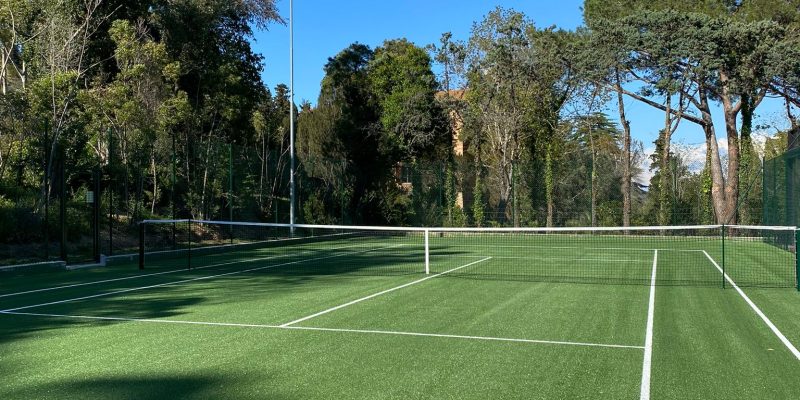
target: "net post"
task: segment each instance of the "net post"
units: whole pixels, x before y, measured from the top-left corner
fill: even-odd
[[[429,237],[429,230],[427,229],[425,230],[424,231],[424,242],[425,264],[425,274],[428,275],[430,274],[430,260]]]
[[[145,243],[145,225],[144,221],[139,221],[139,257],[138,259],[139,269],[142,270],[144,269],[144,265]]]
[[[795,266],[796,280],[796,284],[798,292],[800,292],[800,258],[798,258],[798,244],[800,244],[800,229],[795,229]]]
[[[722,288],[725,289],[726,287],[725,276],[726,272],[726,255],[725,244],[726,228],[724,224],[721,226],[721,230],[722,262],[721,261],[722,272],[721,276],[722,282]]]

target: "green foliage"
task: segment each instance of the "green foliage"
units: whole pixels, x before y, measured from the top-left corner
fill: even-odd
[[[474,226],[481,227],[485,225],[486,221],[486,216],[485,214],[486,208],[482,174],[478,173],[476,176],[474,185],[473,194],[472,217],[472,222]]]
[[[424,50],[403,39],[387,41],[374,51],[365,45],[354,43],[329,60],[325,67],[325,75],[316,107],[305,106],[299,117],[298,125],[303,134],[298,146],[299,159],[310,167],[307,171],[311,177],[321,179],[327,187],[337,187],[342,180],[346,189],[336,196],[347,195],[348,214],[368,223],[407,222],[415,213],[410,211],[413,195],[400,194],[396,188],[399,184],[390,172],[400,163],[411,163],[417,160],[431,160],[448,152],[449,136],[445,114],[435,99],[436,81],[431,69],[430,59]],[[414,191],[418,193],[423,189],[415,186]]]
[[[371,85],[371,90],[380,108],[380,120],[386,137],[385,142],[387,153],[396,153],[398,158],[409,160],[416,157],[430,158],[435,155],[445,153],[449,140],[445,115],[435,98],[437,83],[431,68],[431,60],[425,51],[404,39],[386,41],[374,52],[374,58],[370,61],[368,73]]]
[[[652,4],[635,1],[601,2],[587,1],[585,7],[587,23],[592,28],[589,53],[602,60],[601,69],[623,70],[627,79],[636,79],[637,92],[621,89],[625,94],[671,115],[670,119],[680,118],[697,125],[705,140],[713,140],[716,133],[723,129],[715,129],[711,103],[716,102],[721,106],[725,120],[724,133],[732,150],[729,154],[725,172],[718,148],[710,146],[712,154],[709,170],[711,176],[713,204],[718,222],[729,223],[737,219],[736,209],[743,203],[738,197],[742,187],[742,167],[749,168],[748,154],[738,152],[740,140],[746,141],[752,124],[752,111],[770,91],[791,101],[792,85],[775,85],[791,78],[792,67],[773,59],[775,49],[794,39],[792,18],[785,7],[758,11],[755,5],[768,6],[773,2],[732,2],[708,1],[680,4],[664,3]],[[674,105],[675,93],[681,101]],[[665,169],[665,156],[659,169]],[[661,221],[667,220],[663,209]],[[741,117],[741,130],[737,125]],[[672,103],[664,104],[665,98]]]
[[[299,218],[302,222],[440,225],[557,225],[620,224],[622,146],[616,126],[597,111],[618,82],[630,97],[647,100],[658,109],[666,95],[694,104],[680,117],[703,126],[701,108],[727,99],[745,106],[727,115],[736,129],[726,128],[730,146],[741,151],[727,172],[714,169],[721,161],[709,158],[703,171],[694,171],[659,143],[650,188],[633,187],[638,223],[712,223],[720,181],[735,180],[741,222],[757,223],[761,204],[758,155],[751,137],[753,118],[764,95],[780,96],[790,105],[800,106],[800,45],[796,4],[779,0],[663,2],[586,0],[584,9],[587,27],[573,32],[536,27],[526,14],[497,7],[476,23],[465,43],[446,32],[437,45],[424,49],[403,38],[387,40],[375,49],[355,42],[328,60],[317,104],[299,104],[296,144]],[[99,166],[112,201],[109,218],[130,223],[145,217],[243,218],[287,222],[289,162],[290,98],[286,84],[270,90],[262,83],[263,58],[251,49],[252,27],[282,21],[272,0],[155,2],[111,0],[95,3],[8,0],[0,5],[0,37],[8,64],[0,104],[0,211],[7,226],[28,226],[20,233],[1,236],[23,240],[41,235],[44,203],[55,201],[60,159],[63,153],[67,196],[80,196],[90,184],[92,169]],[[85,228],[86,215],[72,210],[67,214],[76,235]],[[465,154],[454,155],[452,137],[463,140]],[[764,153],[777,156],[783,147],[770,140]],[[407,179],[399,170],[418,173]]]
[[[175,3],[110,0],[101,2],[62,1],[58,2],[12,0],[0,4],[0,40],[4,48],[14,48],[7,68],[0,100],[0,155],[0,195],[17,205],[6,217],[23,227],[21,235],[40,238],[45,203],[50,202],[51,228],[59,224],[52,203],[58,203],[59,158],[64,157],[65,193],[79,200],[90,183],[93,168],[103,168],[105,202],[114,200],[110,211],[116,220],[134,223],[138,217],[165,216],[190,214],[217,217],[227,198],[232,198],[219,179],[227,165],[202,151],[236,139],[242,143],[254,141],[256,132],[249,120],[268,93],[260,78],[262,59],[250,49],[251,24],[279,20],[272,0],[238,2],[189,0]],[[77,242],[83,242],[90,233],[86,204],[69,199],[66,226]],[[265,119],[275,119],[276,110],[265,106]],[[0,234],[0,241],[10,240],[14,235]]]
[[[444,223],[445,226],[461,227],[466,226],[467,222],[466,215],[463,208],[463,204],[459,205],[457,197],[457,185],[455,173],[456,166],[454,160],[451,158],[445,165],[445,203],[446,217]],[[463,200],[463,193],[462,195],[462,202]]]
[[[323,200],[317,193],[312,193],[303,203],[303,219],[305,223],[312,224],[335,224],[335,222],[328,211],[327,211]]]

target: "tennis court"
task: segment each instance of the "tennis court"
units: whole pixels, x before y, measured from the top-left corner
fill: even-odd
[[[143,223],[141,260],[109,267],[57,273],[8,275],[0,289],[0,370],[6,378],[0,396],[7,398],[79,397],[84,398],[517,398],[795,398],[800,389],[800,314],[794,228],[712,226],[657,228],[466,229],[291,226],[181,220]]]

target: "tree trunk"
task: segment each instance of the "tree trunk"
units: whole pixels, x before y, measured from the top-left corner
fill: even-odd
[[[12,40],[9,42],[13,44],[9,48],[7,52],[4,44],[0,48],[0,52],[3,52],[0,55],[0,84],[2,92],[2,96],[7,94],[7,85],[8,67],[13,50],[14,46],[13,47],[14,39],[12,35]]]
[[[196,206],[194,203],[195,199],[191,196],[195,191],[197,186],[193,185],[194,173],[195,171],[190,167],[196,164],[194,149],[191,144],[193,141],[191,140],[189,132],[187,130],[185,138],[186,138],[184,152],[185,152],[184,161],[184,166],[186,173],[186,182],[188,194],[184,207],[190,209],[192,213],[192,218],[196,217],[195,213]]]
[[[267,157],[266,152],[266,135],[262,133],[262,139],[260,155],[260,160],[261,162],[259,174],[259,185],[258,202],[260,209],[262,213],[264,212],[263,193],[265,178]]]
[[[726,194],[725,185],[715,128],[709,106],[707,93],[705,89],[701,88],[698,94],[700,99],[698,107],[702,117],[703,123],[703,127],[706,138],[707,150],[710,154],[709,171],[711,179],[711,196],[714,213],[717,223],[723,223],[726,219]]]
[[[517,181],[517,166],[518,160],[516,161],[512,161],[511,170],[512,202],[513,221],[514,227],[520,227],[519,197],[519,191],[518,189],[519,185]]]
[[[623,130],[623,165],[622,184],[623,206],[623,226],[627,227],[630,226],[631,200],[631,187],[632,183],[631,164],[631,139],[630,124],[626,117],[625,108],[623,98],[619,73],[617,71],[616,78],[617,97],[619,117]]]
[[[151,161],[153,181],[153,193],[150,212],[153,214],[155,213],[155,206],[158,196],[157,168],[155,158],[155,151],[153,150],[151,157]]]
[[[588,129],[590,143],[591,157],[590,180],[591,191],[590,196],[591,222],[590,226],[594,227],[597,226],[597,191],[598,193],[597,184],[597,175],[596,171],[597,153],[594,140],[591,120]]]
[[[1,61],[0,59],[0,86],[2,91],[2,95],[6,95],[7,93],[7,82],[6,84],[7,76],[7,63],[4,54]]]
[[[138,179],[137,184],[137,188],[135,198],[135,202],[133,214],[133,217],[130,222],[132,224],[140,219],[140,205],[142,202],[144,185],[143,181],[144,179],[142,175],[141,166],[137,166],[136,173]]]
[[[754,149],[751,136],[754,107],[753,97],[744,94],[741,98],[742,104],[741,112],[742,118],[740,149],[740,179],[739,196],[741,205],[738,208],[738,220],[743,224],[753,225],[758,223],[756,210],[751,209],[760,198],[760,195],[756,187],[760,182],[756,168],[758,164],[758,159]]]
[[[671,204],[674,199],[670,195],[671,193],[670,188],[670,154],[672,127],[671,95],[667,95],[665,105],[666,106],[664,127],[659,138],[660,143],[659,166],[659,208],[658,223],[662,226],[666,226],[671,224],[672,216]]]
[[[21,84],[21,88],[24,93],[26,89],[27,75],[27,66],[26,61],[22,60],[22,70],[20,76]]]
[[[554,175],[552,163],[552,149],[551,145],[548,145],[545,160],[545,187],[547,207],[547,212],[546,227],[553,227],[554,223]]]
[[[725,224],[737,224],[736,208],[738,204],[739,192],[739,171],[740,151],[738,133],[736,123],[738,113],[727,110],[725,110],[725,122],[728,145],[727,181],[724,190],[725,194],[724,199],[724,208],[723,219],[720,221]]]
[[[207,219],[206,210],[206,192],[208,179],[210,159],[211,147],[212,140],[211,139],[211,134],[209,134],[206,151],[204,163],[204,169],[202,183],[201,187],[200,206],[200,219]]]

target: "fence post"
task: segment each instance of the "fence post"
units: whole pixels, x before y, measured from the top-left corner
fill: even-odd
[[[145,245],[145,225],[144,221],[140,221],[139,224],[139,269],[142,270],[144,269]]]
[[[44,135],[44,143],[43,184],[44,206],[45,217],[44,220],[44,232],[45,254],[45,261],[49,261],[50,257],[49,218],[50,190],[51,189],[49,168],[50,164],[49,124],[49,120],[45,120]]]
[[[800,242],[800,229],[795,229],[795,253],[796,283],[798,292],[800,292],[800,259],[797,253],[798,247],[797,247]]]
[[[427,230],[424,230],[424,242],[425,264],[425,273],[426,275],[430,274],[430,259],[429,236],[429,230],[425,229]]]
[[[176,155],[176,142],[175,135],[172,135],[172,143],[171,166],[171,192],[170,196],[171,208],[171,219],[176,220],[176,198],[175,194],[176,188],[176,164],[177,160]],[[171,233],[172,237],[172,249],[176,250],[177,246],[176,237],[177,224],[173,221]]]
[[[187,269],[191,269],[192,267],[191,261],[192,245],[192,235],[193,237],[192,221],[190,218],[188,221],[188,239],[187,260]]]
[[[726,287],[726,281],[725,277],[726,273],[726,255],[725,244],[726,228],[724,223],[721,228],[722,248],[722,288],[725,289]]]
[[[66,205],[67,201],[66,196],[66,184],[65,171],[66,167],[65,158],[65,153],[63,146],[59,146],[59,169],[59,186],[60,184],[59,192],[60,202],[59,206],[60,224],[60,260],[67,262],[66,236]]]
[[[233,209],[234,205],[233,196],[233,156],[233,144],[229,143],[228,149],[229,161],[229,180],[228,197],[229,219],[230,222],[233,222]],[[234,243],[233,225],[230,225],[229,228],[230,240],[230,244]]]
[[[94,185],[94,193],[92,207],[93,240],[93,258],[95,262],[100,262],[100,202],[101,196],[100,192],[101,186],[101,178],[100,165],[97,165],[93,171]]]

